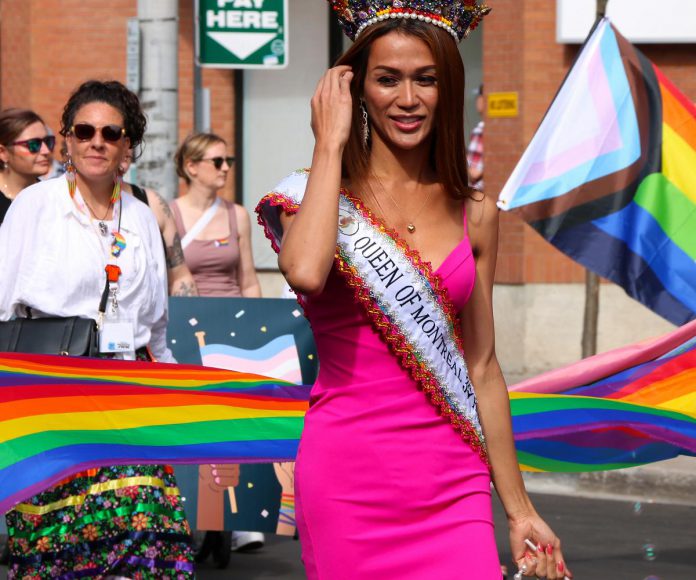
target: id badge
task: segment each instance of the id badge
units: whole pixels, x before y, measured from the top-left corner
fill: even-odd
[[[124,353],[135,351],[134,340],[134,332],[132,322],[126,321],[107,321],[103,323],[99,333],[99,351],[103,353]]]

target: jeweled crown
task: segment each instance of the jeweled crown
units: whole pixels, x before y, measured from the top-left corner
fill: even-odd
[[[332,6],[346,35],[352,40],[356,39],[364,29],[373,24],[392,18],[407,18],[421,20],[443,28],[449,32],[458,41],[464,39],[491,9],[475,0],[328,0]]]

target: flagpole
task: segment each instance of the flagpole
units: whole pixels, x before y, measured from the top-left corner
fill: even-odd
[[[599,308],[599,276],[587,268],[585,271],[585,303],[582,340],[582,357],[586,358],[597,353],[597,340]],[[598,23],[600,19],[605,17],[608,0],[597,0],[597,4],[596,19]]]

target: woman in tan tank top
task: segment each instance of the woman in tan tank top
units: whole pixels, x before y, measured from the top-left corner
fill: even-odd
[[[184,252],[184,258],[195,279],[200,296],[233,297],[261,297],[261,291],[254,264],[251,249],[251,225],[248,213],[243,207],[220,198],[218,193],[225,183],[233,158],[228,156],[226,142],[219,136],[207,133],[190,135],[180,146],[175,155],[177,174],[188,183],[188,193],[172,202],[171,206]]]

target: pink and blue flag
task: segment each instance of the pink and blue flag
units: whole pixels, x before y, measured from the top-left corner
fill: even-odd
[[[299,355],[293,334],[287,334],[276,338],[256,349],[244,349],[223,344],[200,345],[200,352],[203,366],[261,375],[296,384],[302,383],[302,379]]]
[[[517,213],[552,244],[585,267],[623,287],[630,296],[678,326],[696,318],[696,132],[696,107],[663,75],[661,71],[619,33],[607,19],[601,19],[589,37],[532,140],[499,196],[499,207]]]

